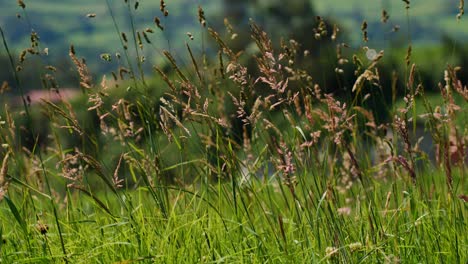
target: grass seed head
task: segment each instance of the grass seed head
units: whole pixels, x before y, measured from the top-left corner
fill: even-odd
[[[361,242],[357,242],[349,244],[349,247],[352,252],[357,251],[363,248],[363,246]]]
[[[18,0],[18,5],[23,9],[27,8],[26,7],[26,6],[23,0]]]
[[[0,201],[4,199],[3,198],[6,194],[8,190],[9,181],[7,180],[8,166],[8,165],[10,153],[9,150],[5,156],[4,156],[0,170]]]
[[[158,28],[162,31],[164,31],[164,28],[161,24],[161,22],[159,18],[158,17],[154,17],[154,22]]]
[[[128,40],[126,34],[123,32],[121,32],[121,36],[123,41],[126,43],[128,42]]]
[[[49,228],[47,224],[44,224],[38,221],[38,223],[36,225],[37,230],[39,231],[41,235],[46,235],[48,232]]]
[[[405,8],[408,9],[410,8],[410,0],[401,0],[406,4]]]
[[[327,247],[325,250],[326,257],[328,257],[329,258],[334,256],[338,254],[339,250],[335,247]]]
[[[383,23],[387,23],[387,21],[388,21],[390,17],[387,11],[386,10],[382,10],[381,20]]]
[[[206,20],[204,11],[201,6],[198,6],[198,15],[199,23],[204,27],[206,27]]]
[[[3,81],[3,82],[0,88],[0,94],[2,94],[10,89],[9,83],[7,81]]]

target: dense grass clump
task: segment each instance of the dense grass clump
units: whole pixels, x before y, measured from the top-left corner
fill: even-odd
[[[358,31],[363,37],[363,47],[353,50],[340,40],[338,25],[331,25],[318,16],[311,35],[315,40],[310,48],[291,38],[275,43],[259,25],[250,22],[251,44],[238,51],[229,46],[239,35],[226,18],[226,33],[211,28],[201,6],[196,10],[200,33],[187,33],[186,49],[175,52],[154,45],[150,36],[156,31],[165,32],[165,17],[170,16],[166,3],[161,0],[160,11],[146,29],[134,28],[140,2],[127,1],[131,32],[122,32],[115,22],[116,36],[121,44],[121,50],[100,54],[104,62],[117,61],[117,69],[104,76],[94,76],[76,46],[69,47],[70,61],[75,65],[80,94],[65,93],[55,78],[57,68],[46,64],[41,75],[45,96],[34,97],[22,87],[21,72],[29,57],[45,57],[38,32],[32,31],[30,46],[15,58],[3,36],[3,42],[16,82],[2,84],[2,94],[11,86],[20,91],[17,101],[5,102],[0,115],[1,164],[0,175],[0,262],[17,263],[129,263],[133,262],[182,263],[216,262],[369,263],[464,263],[468,260],[467,195],[466,169],[467,155],[466,103],[468,99],[468,88],[459,78],[460,67],[447,64],[439,82],[428,89],[440,91],[438,95],[427,94],[409,44],[401,63],[406,70],[403,74],[389,72],[384,51],[376,51],[365,46],[368,39],[366,21]],[[167,62],[149,66],[145,56],[149,50],[158,54]],[[26,14],[26,4],[18,1]],[[108,5],[112,20],[117,20]]]

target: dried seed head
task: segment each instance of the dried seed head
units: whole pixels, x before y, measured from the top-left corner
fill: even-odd
[[[80,60],[76,57],[76,55],[75,50],[73,45],[70,45],[69,55],[76,67],[78,71],[80,78],[80,84],[83,88],[90,89],[92,85],[92,79],[90,74],[89,73],[86,63],[84,59]]]
[[[138,45],[140,49],[143,49],[143,45],[140,32],[137,31],[137,39]]]
[[[38,221],[37,226],[36,224],[37,229],[42,235],[46,235],[49,229],[48,225],[42,223]]]
[[[361,29],[363,33],[363,40],[364,42],[368,42],[368,34],[367,29],[368,25],[366,21],[363,21],[362,26],[361,24]]]
[[[10,152],[7,152],[3,159],[2,164],[0,171],[0,185],[3,185],[5,183],[7,174],[8,172],[8,161],[10,154]]]
[[[46,69],[52,71],[52,72],[56,72],[58,70],[53,66],[49,65],[45,67]]]
[[[405,59],[407,65],[409,65],[411,61],[412,47],[413,46],[409,45],[407,51],[407,53]]]
[[[412,65],[408,79],[408,83],[407,85],[409,89],[412,89],[413,88],[415,75],[416,69],[416,64],[413,63]]]
[[[468,202],[468,195],[467,195],[462,194],[457,197],[459,198],[465,202]]]
[[[204,28],[206,25],[206,21],[205,14],[201,6],[198,6],[198,16],[199,22]]]
[[[327,36],[328,32],[327,30],[327,26],[324,20],[319,16],[317,16],[316,19],[318,23],[318,27],[313,29],[314,33],[314,35],[315,39],[320,40],[322,37]]]
[[[464,14],[464,0],[460,0],[459,5],[459,12],[456,17],[457,17],[458,20],[462,19],[461,18]]]
[[[26,59],[26,56],[27,50],[23,50],[20,54],[19,58],[19,62],[21,63],[25,61],[24,60]]]
[[[297,114],[300,116],[304,115],[303,114],[302,109],[302,104],[300,96],[295,96],[293,102],[294,102],[294,106]]]
[[[40,39],[38,34],[34,31],[32,31],[30,35],[31,47],[34,48],[38,47],[39,43],[39,39]]]
[[[340,31],[337,25],[335,24],[334,23],[333,30],[333,34],[332,32],[331,40],[334,40],[332,41],[336,40],[338,32]]]
[[[96,14],[94,13],[90,13],[86,15],[88,18],[95,18],[96,16]]]
[[[386,10],[382,10],[382,15],[381,20],[384,24],[385,23],[388,21],[389,17],[389,15],[387,11]]]
[[[362,243],[358,242],[353,243],[349,244],[349,247],[352,252],[357,251],[363,248],[363,247]]]
[[[406,3],[406,7],[404,8],[409,9],[410,7],[410,0],[401,0]]]
[[[161,24],[161,22],[159,18],[158,17],[154,17],[154,21],[156,25],[159,29],[163,31],[164,29],[164,28]]]
[[[27,52],[33,55],[38,55],[39,53],[36,49],[32,48],[30,48],[26,49]]]
[[[224,24],[228,32],[231,36],[231,38],[233,41],[236,37],[237,39],[238,34],[234,32],[233,26],[232,26],[227,18],[224,18]]]
[[[131,72],[127,69],[123,67],[120,67],[119,70],[119,75],[122,80],[124,79],[124,74],[127,74]]]
[[[25,4],[22,0],[18,0],[18,5],[23,9],[25,9],[26,5]]]
[[[190,39],[191,40],[195,39],[194,38],[192,34],[193,33],[188,32],[186,33],[187,35]]]
[[[121,34],[123,41],[127,43],[128,41],[126,34],[123,32],[121,32]]]
[[[147,34],[145,33],[147,32],[142,32],[144,38],[147,43],[150,44],[151,42]]]
[[[119,161],[113,175],[112,181],[114,185],[114,187],[118,189],[123,187],[123,185],[124,179],[120,179],[118,174],[124,154],[123,153],[120,157]]]
[[[100,55],[100,58],[105,61],[110,62],[111,60],[111,55],[108,53],[104,53]]]
[[[3,82],[0,88],[0,94],[3,94],[4,92],[9,90],[10,89],[9,85],[7,81],[3,81]]]

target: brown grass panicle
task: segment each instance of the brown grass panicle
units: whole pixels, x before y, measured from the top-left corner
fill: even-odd
[[[89,72],[88,68],[84,59],[79,60],[76,55],[75,49],[73,45],[71,45],[69,51],[69,55],[76,67],[80,78],[80,86],[83,88],[87,89],[91,89],[93,85],[92,80],[91,74]]]
[[[9,179],[7,178],[9,157],[10,157],[10,151],[8,151],[3,158],[0,170],[0,201],[2,201],[4,196],[6,195],[8,190],[9,184]]]
[[[458,20],[460,20],[462,16],[463,16],[465,12],[464,11],[464,0],[460,0],[459,3],[459,8],[458,6],[459,12],[456,17],[457,17]]]
[[[405,152],[408,156],[410,161],[408,161],[404,156],[400,155],[396,157],[393,157],[393,160],[403,166],[403,167],[410,175],[413,184],[416,184],[416,179],[417,181],[416,175],[412,145],[409,135],[407,124],[407,119],[395,116],[394,121],[394,125],[395,129],[401,137],[403,139]]]

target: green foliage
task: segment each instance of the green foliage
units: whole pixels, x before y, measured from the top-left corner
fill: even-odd
[[[201,189],[195,193],[179,188],[166,187],[171,203],[168,217],[163,216],[146,188],[118,193],[131,208],[131,212],[124,213],[127,209],[116,202],[116,196],[103,194],[94,199],[77,192],[57,197],[65,238],[66,257],[61,253],[51,207],[35,200],[26,193],[24,197],[15,195],[14,200],[24,200],[22,215],[32,215],[26,220],[30,230],[27,237],[14,229],[21,229],[6,209],[0,214],[3,232],[2,260],[7,262],[22,261],[61,261],[66,258],[71,263],[139,261],[148,261],[160,263],[187,263],[216,261],[237,262],[264,262],[268,260],[276,262],[367,262],[404,261],[413,262],[432,261],[457,263],[467,258],[466,223],[462,220],[467,217],[466,204],[458,198],[448,195],[443,188],[436,188],[431,193],[432,186],[445,186],[443,173],[431,173],[414,188],[398,180],[394,183],[382,184],[369,182],[369,186],[354,185],[346,194],[330,189],[320,178],[324,176],[316,174],[314,180],[307,175],[298,175],[297,192],[293,195],[284,187],[279,178],[275,176],[264,183],[254,179],[249,183],[221,184]],[[96,198],[113,210],[113,218],[97,203]],[[31,248],[21,241],[30,240]]]

